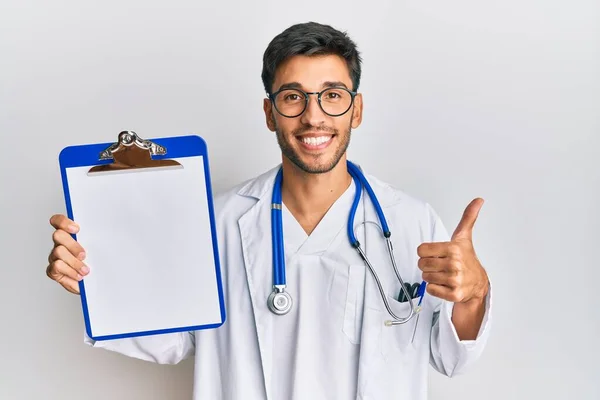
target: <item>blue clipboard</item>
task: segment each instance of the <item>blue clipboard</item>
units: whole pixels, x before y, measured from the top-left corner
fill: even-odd
[[[90,274],[79,282],[84,321],[87,335],[94,340],[106,340],[217,328],[225,323],[226,317],[207,146],[201,137],[194,135],[141,140],[133,131],[120,132],[118,142],[70,146],[60,152],[59,161],[68,217],[81,225],[81,231],[71,235],[82,244],[88,255],[84,262],[90,266]],[[111,170],[128,139],[128,146],[146,151],[153,163],[162,160],[177,160],[180,171],[171,171],[169,167],[141,168],[132,165],[121,169]],[[115,193],[119,190],[132,192],[115,199]],[[154,213],[159,211],[168,215],[154,219]],[[162,186],[152,189],[152,182],[162,182]],[[94,168],[106,170],[93,176]],[[131,146],[131,141],[147,147]],[[147,249],[142,246],[155,243]],[[184,248],[174,248],[181,243]],[[164,270],[159,275],[158,266]],[[171,246],[162,246],[167,241]],[[145,196],[141,200],[135,196]],[[80,242],[85,237],[86,243]]]

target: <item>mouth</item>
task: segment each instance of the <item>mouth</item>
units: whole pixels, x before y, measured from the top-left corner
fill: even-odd
[[[306,135],[295,137],[301,143],[302,147],[308,150],[321,150],[327,148],[332,142],[335,135],[329,134],[321,134],[317,135],[312,134]]]

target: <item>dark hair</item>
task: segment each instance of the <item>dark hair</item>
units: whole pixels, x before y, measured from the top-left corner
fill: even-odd
[[[279,65],[288,58],[297,55],[325,55],[334,54],[343,57],[346,61],[352,81],[354,91],[358,90],[361,73],[361,58],[355,43],[351,40],[345,32],[341,32],[329,26],[313,22],[292,25],[275,37],[268,46],[263,56],[262,78],[265,90],[268,94],[272,94],[272,87],[276,70]]]

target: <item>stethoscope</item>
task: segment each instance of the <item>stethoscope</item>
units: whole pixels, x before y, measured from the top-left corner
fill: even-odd
[[[416,308],[413,302],[413,296],[409,292],[398,270],[393,252],[392,242],[390,238],[391,234],[381,207],[370,185],[361,170],[351,162],[347,161],[347,168],[354,181],[356,188],[354,200],[349,215],[347,230],[350,243],[357,251],[364,262],[373,275],[387,311],[393,319],[385,321],[386,326],[403,324],[409,321],[420,311],[420,307],[425,291],[425,281],[420,284],[418,291],[419,302]],[[383,288],[377,274],[354,234],[354,220],[362,192],[364,186],[374,206],[381,225],[381,231],[386,241],[388,252],[395,272],[410,307],[409,314],[405,317],[399,317],[391,309]],[[271,223],[273,263],[273,290],[268,299],[268,307],[274,313],[280,315],[286,314],[291,310],[293,302],[290,294],[286,292],[285,259],[283,241],[281,188],[283,174],[281,167],[276,176],[272,195],[271,214]]]

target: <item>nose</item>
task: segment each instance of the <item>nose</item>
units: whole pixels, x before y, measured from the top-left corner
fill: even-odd
[[[324,124],[326,117],[326,115],[320,107],[318,101],[317,94],[308,94],[308,103],[305,111],[301,116],[301,122],[306,125],[315,126],[319,126]]]

